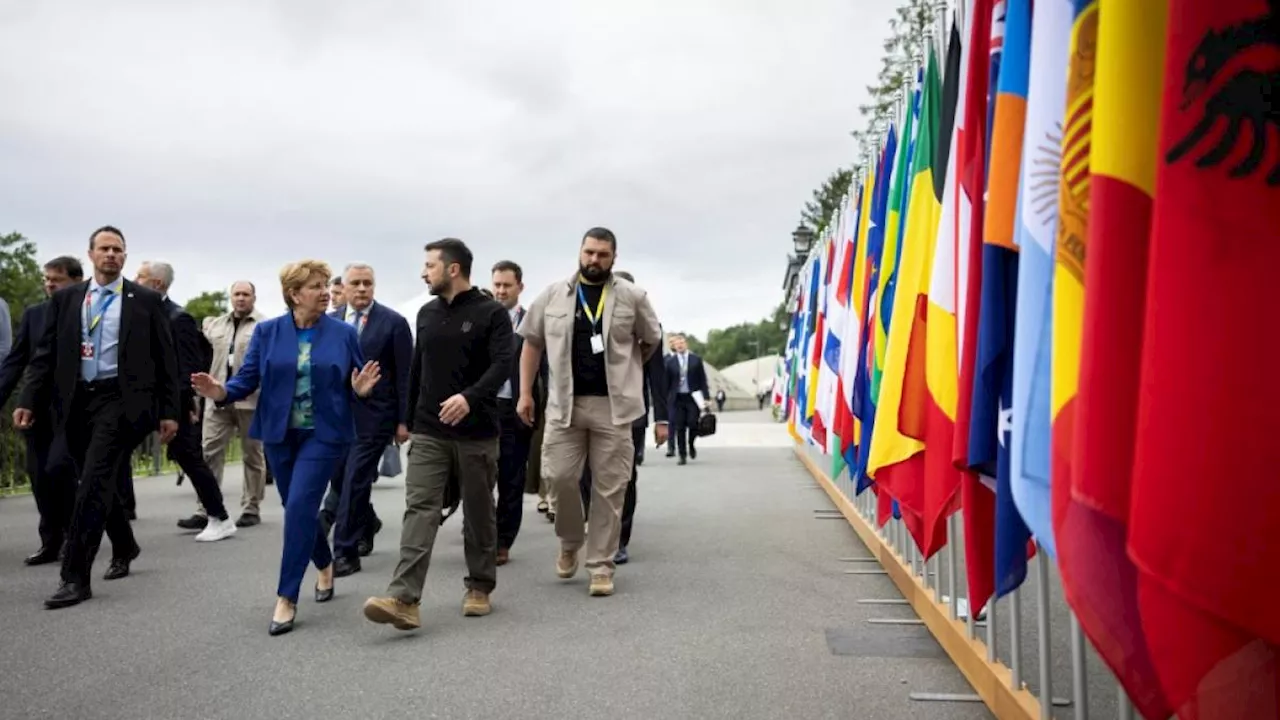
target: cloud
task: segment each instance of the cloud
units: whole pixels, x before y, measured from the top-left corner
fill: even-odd
[[[83,2],[15,3],[0,11],[0,85],[7,101],[0,117],[0,219],[38,242],[41,254],[83,253],[90,229],[109,222],[126,230],[132,263],[160,257],[176,265],[178,299],[246,277],[258,284],[263,311],[277,312],[274,271],[292,258],[319,257],[336,266],[360,259],[377,267],[381,300],[397,305],[420,293],[421,247],[448,234],[466,239],[477,255],[476,282],[487,282],[487,266],[502,258],[522,263],[530,292],[572,272],[582,230],[607,225],[619,235],[620,261],[651,292],[666,325],[696,332],[765,316],[778,303],[789,234],[811,189],[855,152],[847,132],[858,125],[857,108],[875,71],[891,7],[884,3],[687,0],[657,3],[488,1],[431,4],[405,0],[172,3],[138,0],[104,3]]]

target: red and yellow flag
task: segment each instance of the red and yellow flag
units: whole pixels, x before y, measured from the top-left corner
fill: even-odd
[[[1075,328],[1080,337],[1079,386],[1075,399],[1070,478],[1055,476],[1053,481],[1071,484],[1055,535],[1063,587],[1084,631],[1144,717],[1167,717],[1170,713],[1158,681],[1141,627],[1135,569],[1126,552],[1136,421],[1148,250],[1155,179],[1167,0],[1098,0],[1096,12],[1096,54],[1088,176],[1088,225],[1082,246],[1072,249],[1069,264],[1085,256],[1083,325]],[[1080,168],[1074,166],[1064,174],[1081,178]]]

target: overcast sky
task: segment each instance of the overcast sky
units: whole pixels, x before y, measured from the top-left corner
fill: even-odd
[[[176,300],[244,278],[256,281],[263,312],[282,311],[275,272],[287,261],[312,256],[339,266],[358,259],[377,268],[379,301],[399,307],[421,293],[422,244],[447,234],[465,239],[477,255],[473,280],[486,285],[492,262],[511,258],[525,267],[527,296],[574,271],[580,234],[593,224],[610,227],[619,236],[619,263],[649,290],[666,326],[696,332],[763,317],[779,302],[790,233],[811,190],[855,152],[848,131],[859,126],[857,108],[876,71],[893,4],[882,0],[686,0],[643,3],[606,1],[236,0],[169,2],[0,2],[0,232],[18,230],[37,242],[42,260],[61,252],[84,256],[89,230],[109,222],[125,230],[132,268],[145,259],[166,259],[177,267]]]

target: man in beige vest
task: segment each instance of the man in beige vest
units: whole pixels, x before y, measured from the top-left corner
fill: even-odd
[[[237,527],[249,527],[260,523],[259,508],[265,494],[265,464],[261,442],[247,436],[258,396],[256,392],[229,408],[218,408],[212,403],[206,403],[202,442],[204,456],[207,464],[221,483],[228,448],[233,438],[238,437],[241,443],[243,462],[243,485],[240,516],[236,522]],[[213,361],[209,373],[220,382],[225,382],[240,369],[256,324],[264,318],[255,310],[256,292],[252,282],[238,281],[230,287],[231,311],[218,317],[205,319],[203,331],[213,348]],[[195,517],[202,517],[205,511],[202,506]]]
[[[519,416],[532,427],[534,420],[533,384],[544,350],[550,371],[542,453],[543,468],[551,493],[551,505],[556,511],[555,528],[562,545],[556,567],[559,577],[569,579],[578,573],[580,549],[586,544],[586,568],[590,576],[589,593],[594,596],[610,596],[614,590],[615,555],[618,550],[622,507],[634,460],[632,422],[646,414],[644,395],[644,362],[658,350],[662,339],[658,318],[644,290],[612,273],[617,247],[615,235],[606,228],[591,228],[581,242],[578,272],[550,286],[532,303],[518,331],[525,339],[521,357]],[[589,528],[584,532],[584,509],[578,487],[586,462],[593,477]]]

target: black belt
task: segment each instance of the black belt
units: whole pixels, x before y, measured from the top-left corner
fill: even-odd
[[[89,393],[98,393],[118,390],[120,386],[119,378],[106,378],[92,381],[80,381],[77,385],[77,389]]]

